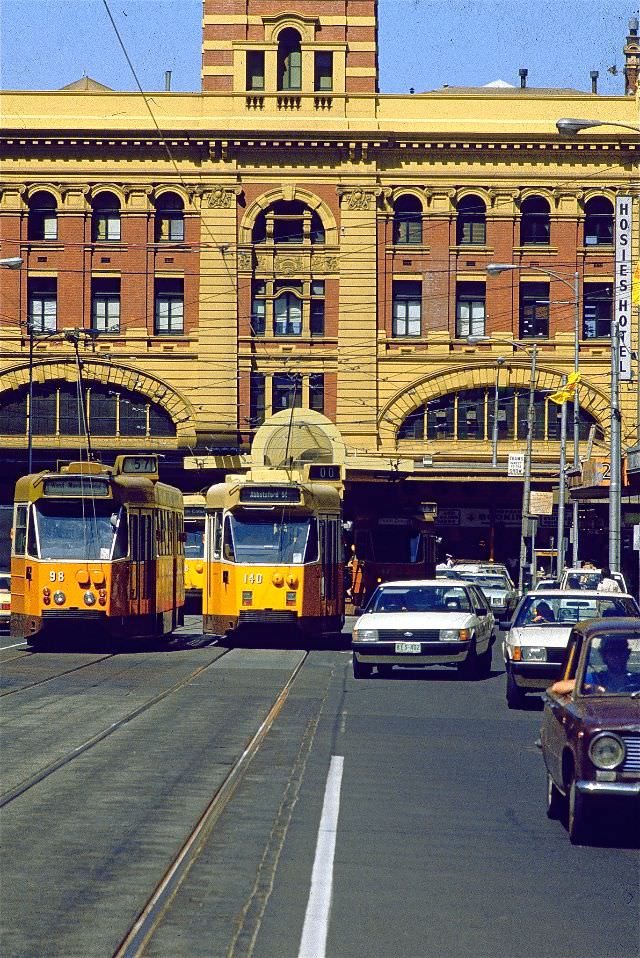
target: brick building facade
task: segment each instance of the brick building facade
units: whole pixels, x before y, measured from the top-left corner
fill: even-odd
[[[83,329],[79,347],[94,449],[107,458],[122,448],[152,447],[165,454],[165,472],[185,488],[199,488],[236,462],[265,418],[293,404],[326,415],[344,438],[354,490],[370,478],[407,476],[418,498],[434,499],[441,507],[443,539],[454,548],[499,554],[512,547],[518,521],[496,518],[495,505],[517,512],[522,483],[506,478],[507,452],[524,449],[531,344],[538,343],[533,478],[542,489],[558,484],[559,412],[546,398],[574,367],[573,278],[578,273],[583,452],[589,439],[605,451],[609,428],[610,332],[614,266],[612,216],[616,194],[634,195],[635,245],[638,250],[638,136],[606,123],[637,123],[637,34],[627,37],[627,92],[617,97],[501,84],[402,96],[377,93],[377,3],[373,0],[205,0],[202,93],[154,93],[151,110],[140,94],[114,92],[88,80],[61,91],[7,93],[4,98],[3,182],[0,206],[3,257],[23,257],[20,271],[3,270],[0,327],[0,435],[10,479],[25,468],[30,327],[33,333],[33,448],[36,468],[69,453],[79,442],[76,353],[62,330]],[[623,443],[632,446],[638,433],[636,382],[622,385]],[[562,116],[590,117],[606,124],[569,139],[559,137],[554,123]],[[494,389],[499,377],[498,469],[491,467]],[[491,278],[485,269],[490,262],[514,263],[518,269]],[[495,341],[469,345],[468,336],[488,336]]]

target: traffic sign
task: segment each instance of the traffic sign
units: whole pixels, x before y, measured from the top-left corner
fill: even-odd
[[[525,472],[525,453],[508,453],[508,466],[507,473],[508,477],[523,477]]]

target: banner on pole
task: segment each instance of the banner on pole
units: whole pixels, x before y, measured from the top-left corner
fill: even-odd
[[[619,351],[619,373],[620,381],[631,381],[632,377],[631,363],[632,293],[632,196],[617,196],[616,201],[615,226],[615,288],[614,321],[618,329]]]

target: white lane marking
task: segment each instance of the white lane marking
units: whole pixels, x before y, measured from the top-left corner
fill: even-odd
[[[0,647],[0,652],[5,650],[23,646],[27,646],[27,641],[7,646],[4,646]]]
[[[344,760],[344,756],[332,756],[325,791],[322,813],[319,828],[309,896],[301,939],[298,958],[325,958],[329,917],[332,897],[333,871],[340,800],[340,794]]]

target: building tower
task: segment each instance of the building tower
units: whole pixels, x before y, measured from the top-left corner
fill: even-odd
[[[640,70],[640,41],[638,35],[639,22],[636,16],[629,21],[629,31],[623,51],[625,56],[625,65],[624,69],[625,81],[625,95],[635,95],[638,90],[638,86]]]
[[[346,93],[377,93],[377,0],[204,0],[202,76],[202,92],[246,93],[255,96],[280,93],[285,96],[304,94],[328,95]]]

